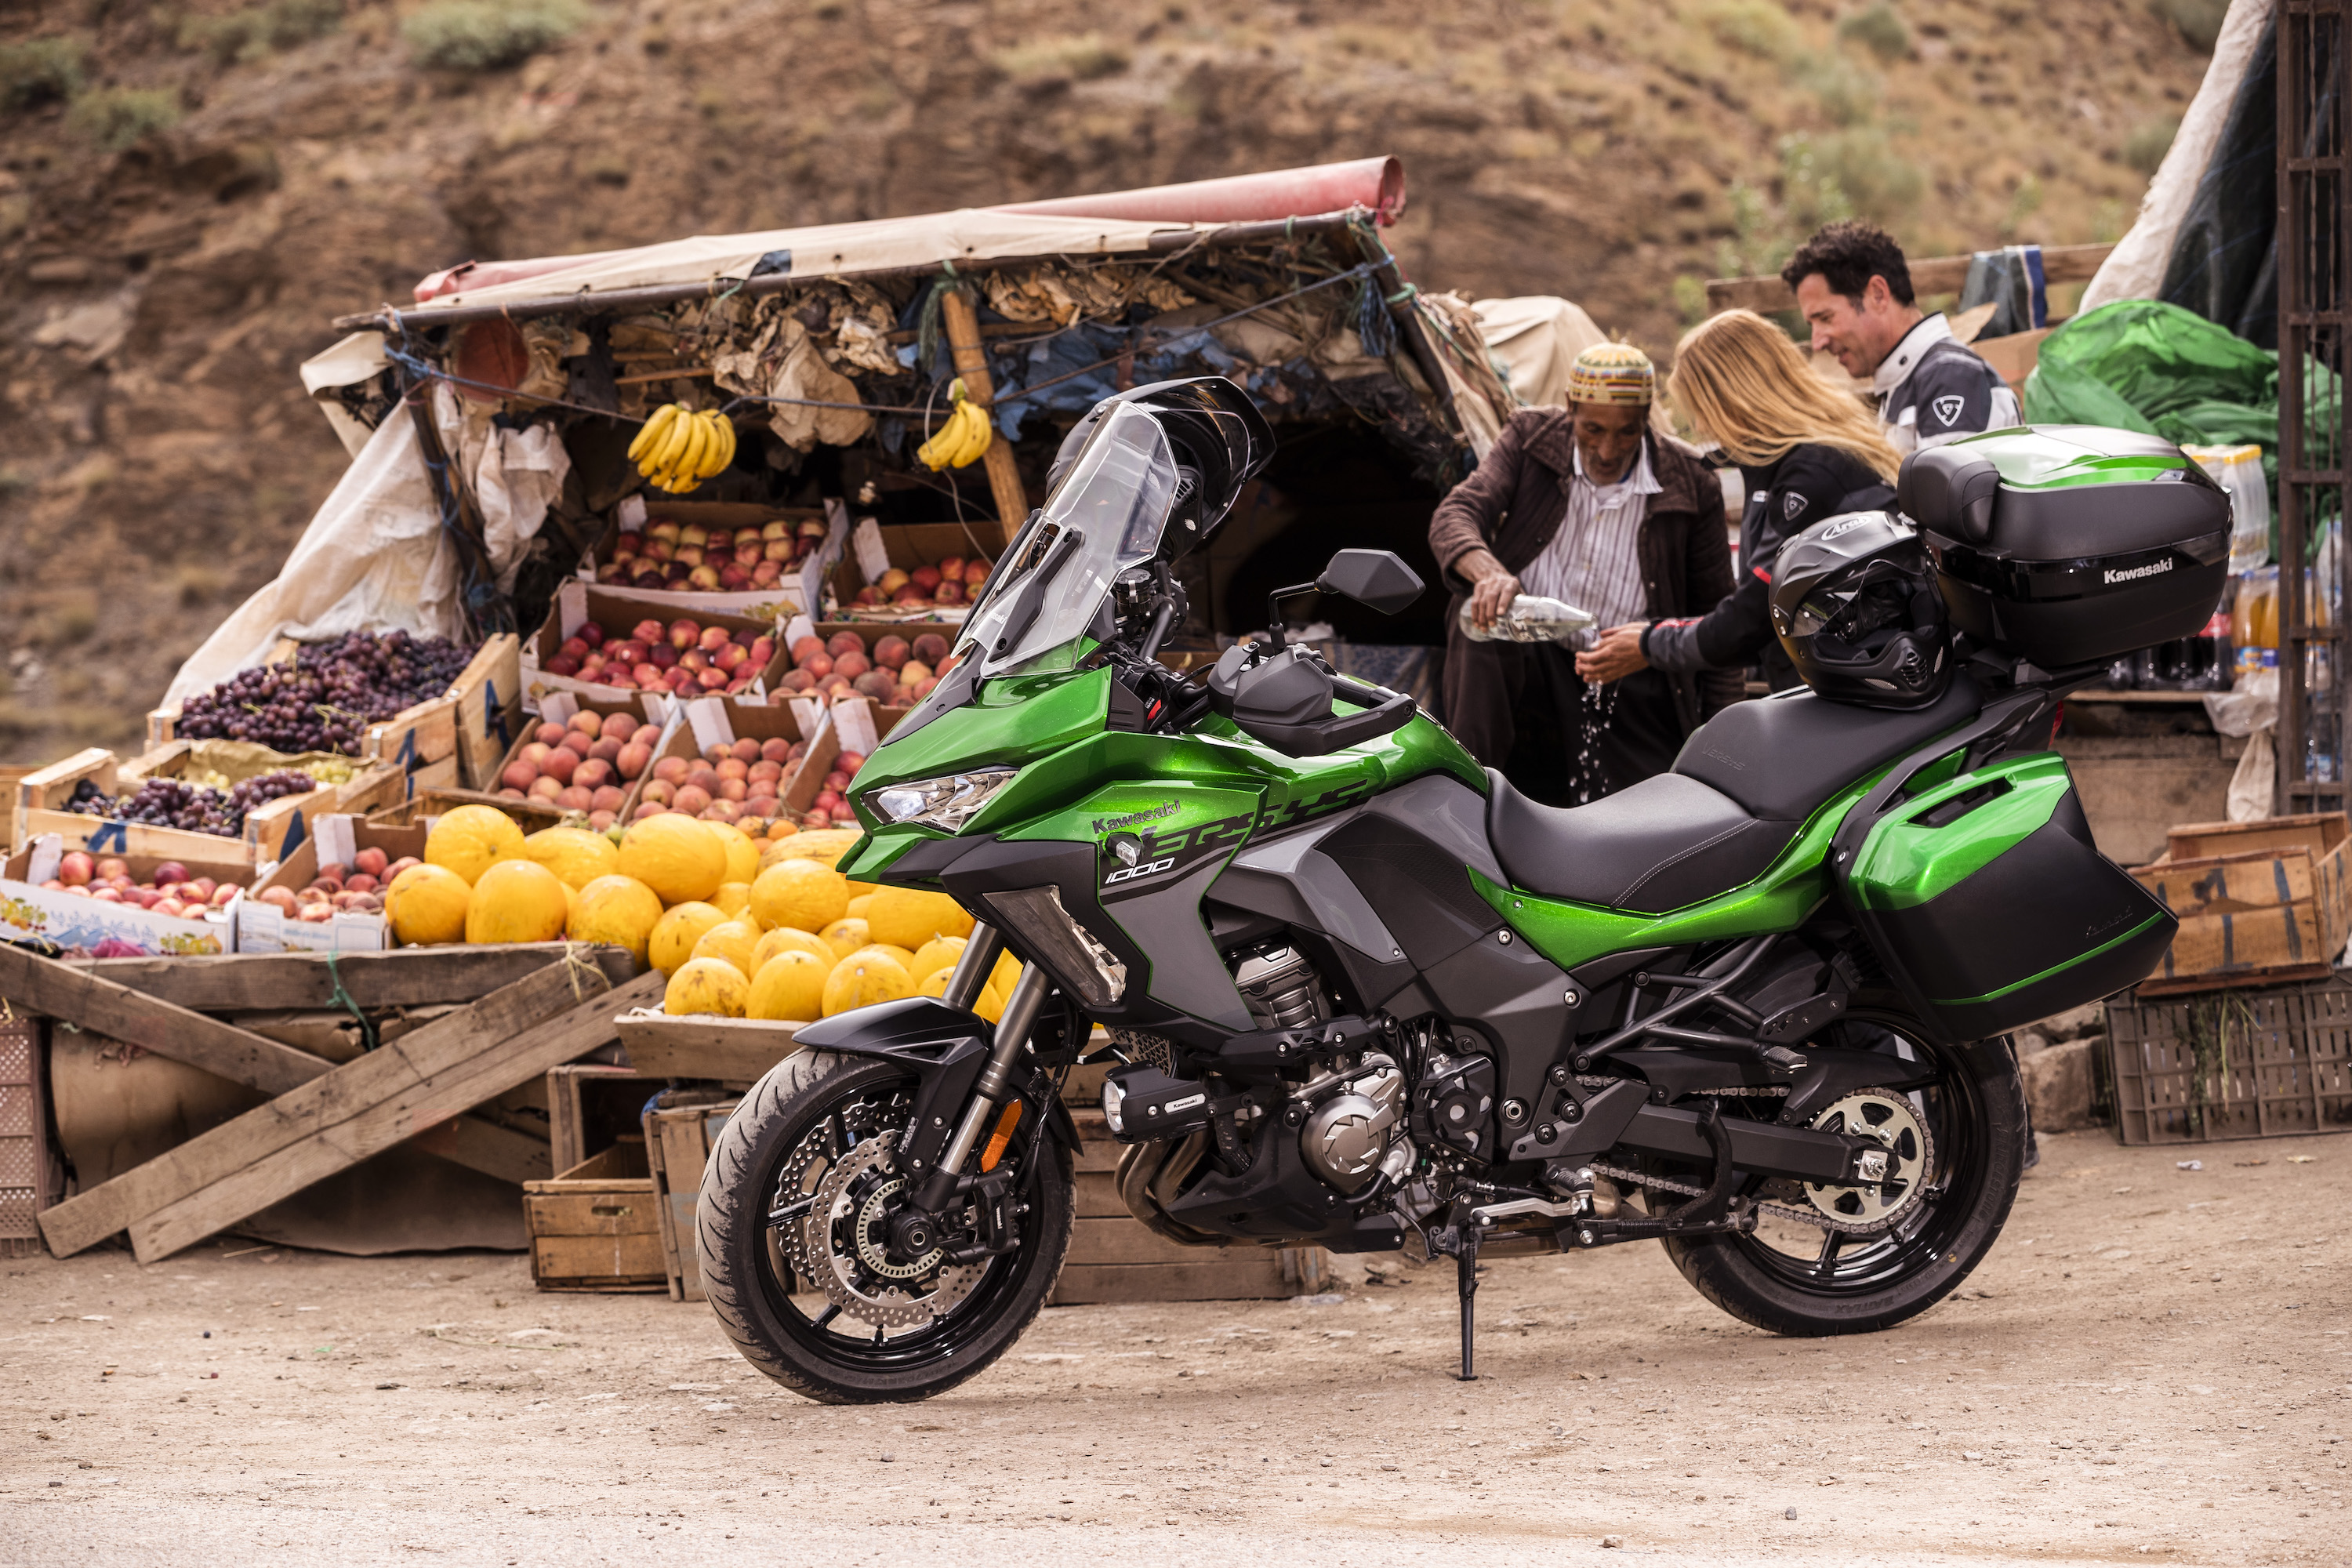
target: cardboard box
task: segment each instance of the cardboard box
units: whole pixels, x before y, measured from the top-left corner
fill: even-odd
[[[856,605],[856,597],[868,586],[877,584],[888,568],[908,571],[949,560],[995,559],[996,552],[984,546],[983,524],[971,527],[950,523],[883,525],[871,518],[860,518],[850,531],[848,545],[829,575],[824,613],[831,619],[877,623],[918,621],[961,624],[981,585],[968,584],[961,602],[949,606],[928,602],[919,605]]]
[[[96,853],[251,866],[276,860],[308,830],[305,812],[332,804],[339,791],[331,787],[276,799],[247,814],[239,838],[101,818],[61,809],[84,778],[103,794],[115,797],[137,787],[123,784],[120,763],[110,751],[94,748],[26,775],[18,783],[14,847],[21,847],[40,835],[58,835],[66,848],[88,848]]]
[[[283,754],[234,742],[177,739],[118,764],[118,783],[127,790],[151,777],[185,778],[191,768],[218,773],[236,783],[271,772],[300,767],[326,757],[327,753]],[[360,815],[402,800],[408,792],[408,781],[391,764],[338,756],[334,760],[351,764],[353,776],[342,784],[322,784],[319,795],[305,798],[301,812],[306,825],[323,813],[338,811]],[[237,754],[257,750],[268,761],[257,763]]]
[[[911,709],[880,708],[865,699],[852,699],[835,703],[828,709],[799,770],[787,784],[783,803],[788,810],[802,814],[812,808],[841,752],[851,751],[867,756]],[[845,825],[850,819],[845,812],[834,825]]]
[[[503,795],[505,768],[519,759],[524,747],[533,742],[541,723],[566,725],[581,710],[592,711],[606,718],[623,712],[640,721],[641,731],[632,732],[632,742],[641,738],[655,750],[655,761],[667,754],[671,730],[677,724],[678,703],[655,693],[619,694],[612,698],[583,698],[571,692],[550,692],[541,700],[537,714],[525,716],[517,728],[512,742],[489,769],[488,780],[473,793],[513,805],[511,798]],[[650,763],[646,774],[637,780],[616,781],[624,795],[614,820],[625,822],[637,803],[643,784],[651,777]]]
[[[771,622],[736,615],[687,612],[662,616],[612,591],[574,580],[562,584],[547,622],[524,648],[525,705],[534,708],[549,692],[566,691],[581,698],[613,701],[635,700],[637,690],[548,672],[544,666],[580,626],[593,620],[611,639],[624,638],[641,620],[690,618],[702,626],[724,626],[747,646],[756,637],[768,637],[775,643],[774,652],[749,688],[727,700],[760,706],[789,664],[782,638]]]
[[[231,858],[203,860],[142,854],[122,855],[135,881],[147,882],[163,861],[178,858],[193,878],[205,876],[238,889],[226,905],[193,919],[153,913],[134,904],[117,903],[41,886],[55,879],[66,846],[56,835],[45,835],[12,854],[0,870],[0,940],[52,942],[67,949],[95,950],[107,943],[109,956],[215,955],[236,952],[236,921],[251,866]],[[233,840],[212,839],[216,846],[231,847]]]
[[[920,621],[898,623],[815,621],[797,616],[787,624],[782,636],[788,668],[772,689],[771,702],[791,704],[803,713],[804,726],[813,728],[815,712],[827,702],[820,693],[793,690],[790,679],[796,666],[791,664],[791,648],[814,636],[830,646],[843,633],[855,637],[870,660],[877,645],[886,637],[899,637],[911,644],[927,636],[937,636],[951,651],[962,635],[961,627],[951,623]]]
[[[2163,963],[2148,984],[2160,989],[2189,982],[2231,984],[2283,976],[2287,970],[2326,971],[2352,935],[2352,824],[2344,813],[2324,813],[2253,822],[2189,825],[2171,829],[2165,855],[2130,873],[2181,921]]]
[[[351,864],[360,848],[381,848],[391,860],[423,857],[427,829],[421,826],[397,827],[373,825],[362,816],[336,814],[316,818],[311,835],[236,904],[236,952],[245,952],[381,951],[394,945],[388,921],[382,913],[339,911],[327,922],[301,921],[258,897],[268,889],[280,887],[296,891],[314,881],[322,862]]]
[[[610,530],[579,570],[581,578],[657,613],[665,619],[711,612],[737,614],[777,622],[820,606],[826,573],[844,548],[847,529],[845,510],[838,500],[829,500],[824,509],[778,508],[727,503],[660,500],[650,506],[641,494],[623,499]],[[772,588],[735,592],[645,588],[597,579],[622,531],[638,531],[662,520],[729,530],[759,529],[772,521],[821,522],[826,531],[816,549]]]
[[[371,814],[367,820],[376,826],[422,826],[428,829],[438,817],[462,805],[485,805],[507,814],[526,835],[561,823],[562,812],[536,803],[511,800],[481,793],[458,790],[421,790],[405,801]]]
[[[496,777],[499,761],[514,740],[522,720],[521,638],[509,633],[488,637],[446,693],[453,705],[460,784],[468,788],[487,788],[486,781]]]

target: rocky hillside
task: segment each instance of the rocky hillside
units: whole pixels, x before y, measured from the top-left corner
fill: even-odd
[[[1391,240],[1420,280],[1484,295],[1547,291],[1579,299],[1604,326],[1662,351],[1697,310],[1701,279],[1772,267],[1816,221],[1861,212],[1927,254],[2022,238],[2065,244],[2119,234],[2202,68],[2203,0],[1871,0],[1865,7],[1811,0],[1468,0],[1448,7],[1372,0],[1080,6],[1060,0],[254,0],[0,2],[0,759],[45,762],[74,744],[126,744],[178,661],[224,611],[269,575],[345,460],[293,374],[336,313],[403,298],[420,273],[463,259],[613,247],[673,237],[898,214],[1392,152],[1407,163],[1412,209]]]

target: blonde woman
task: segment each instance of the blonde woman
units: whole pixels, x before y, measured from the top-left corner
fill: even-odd
[[[1681,339],[1667,389],[1672,404],[1695,432],[1739,467],[1747,486],[1736,584],[1731,594],[1703,616],[1615,626],[1577,660],[1577,672],[1589,681],[1612,681],[1648,668],[1674,673],[1738,668],[1760,663],[1775,691],[1798,684],[1798,677],[1773,634],[1769,616],[1770,572],[1782,541],[1828,516],[1890,505],[1899,458],[1862,402],[1817,377],[1788,334],[1752,311],[1731,310],[1708,319]]]

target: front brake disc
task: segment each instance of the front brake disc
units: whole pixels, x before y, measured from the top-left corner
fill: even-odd
[[[814,1205],[802,1225],[801,1249],[815,1282],[845,1314],[879,1328],[925,1325],[960,1304],[980,1282],[987,1265],[941,1265],[939,1248],[906,1262],[893,1259],[886,1247],[889,1221],[904,1201],[908,1184],[895,1159],[899,1132],[894,1130],[863,1140],[836,1159],[816,1192]],[[929,1276],[928,1289],[917,1284]]]

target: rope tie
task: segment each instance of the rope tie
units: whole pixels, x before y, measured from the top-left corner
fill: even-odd
[[[380,1041],[376,1026],[348,992],[340,978],[337,952],[331,949],[326,953],[327,964],[333,988],[330,1000],[338,1005],[356,1021],[361,1030],[364,1052],[372,1053],[380,1047]]]

